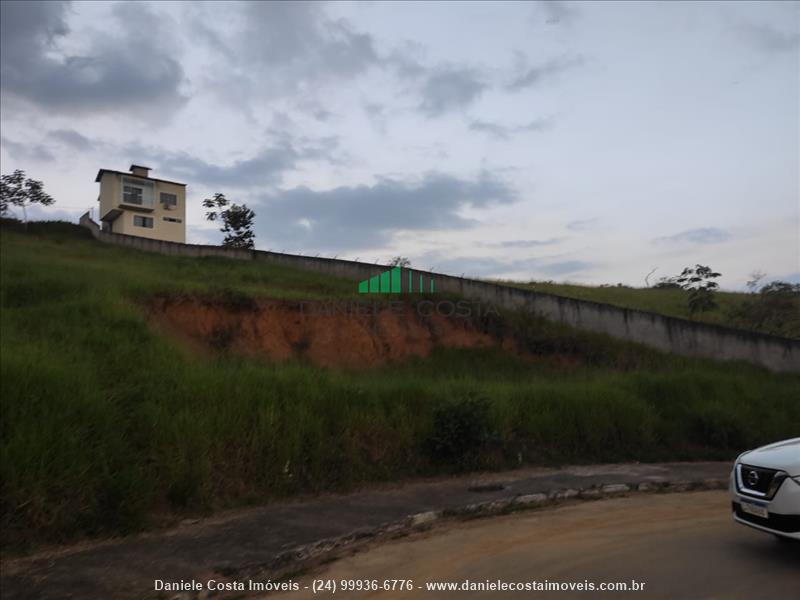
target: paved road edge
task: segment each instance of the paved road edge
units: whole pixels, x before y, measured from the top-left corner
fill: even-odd
[[[224,575],[232,578],[253,577],[278,579],[296,576],[317,566],[331,562],[368,544],[402,538],[412,534],[429,530],[442,523],[506,515],[515,512],[548,508],[570,502],[599,500],[637,494],[672,493],[719,490],[728,489],[728,479],[709,479],[659,482],[645,481],[629,484],[613,484],[595,485],[584,488],[557,489],[547,493],[517,494],[489,501],[468,504],[458,507],[412,514],[402,519],[375,527],[359,529],[344,535],[320,540],[285,550],[266,563],[227,570]],[[169,600],[188,600],[198,597],[178,594]]]

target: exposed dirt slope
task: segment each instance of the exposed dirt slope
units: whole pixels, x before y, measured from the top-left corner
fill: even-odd
[[[304,301],[296,302],[282,300],[242,301],[235,302],[194,297],[163,297],[152,300],[149,307],[151,317],[159,327],[189,342],[196,347],[279,360],[303,358],[322,366],[367,367],[401,360],[411,356],[425,357],[437,346],[456,348],[475,348],[497,346],[516,352],[515,342],[490,331],[491,327],[477,319],[442,316],[433,310],[421,311],[414,305],[405,303],[352,305]]]

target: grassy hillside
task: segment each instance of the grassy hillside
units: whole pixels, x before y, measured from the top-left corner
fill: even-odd
[[[427,359],[364,371],[325,369],[299,362],[271,363],[230,354],[197,355],[149,326],[143,301],[155,293],[211,294],[218,297],[343,298],[352,295],[352,282],[250,262],[165,257],[99,244],[77,227],[64,224],[32,224],[29,233],[2,228],[0,373],[2,412],[0,462],[3,539],[14,546],[136,531],[178,515],[201,512],[303,492],[346,488],[366,482],[476,468],[504,468],[518,465],[633,460],[731,458],[742,449],[798,433],[800,376],[772,374],[753,366],[684,359],[520,316],[507,316],[538,359],[526,360],[498,350],[440,350]]]
[[[791,338],[800,339],[800,294],[795,294],[792,301],[795,308],[789,310],[778,326],[758,325],[743,317],[741,310],[758,299],[758,295],[732,292],[718,292],[716,298],[718,309],[693,315],[688,310],[686,292],[680,289],[646,288],[636,288],[624,286],[590,286],[549,282],[502,282],[508,285],[578,299],[604,303],[686,319],[692,319],[710,323],[742,328]]]

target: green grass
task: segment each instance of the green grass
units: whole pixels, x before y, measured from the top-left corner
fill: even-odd
[[[751,327],[737,315],[746,303],[754,301],[754,294],[721,291],[716,294],[717,310],[691,315],[688,308],[686,292],[680,289],[658,288],[636,288],[625,286],[594,286],[549,282],[500,282],[506,285],[578,299],[610,304],[621,307],[656,313],[686,319],[691,319],[714,324],[738,327],[759,331],[758,327]],[[800,318],[796,317],[785,322],[780,334],[791,338],[800,339]],[[800,316],[800,294],[795,298],[796,314]],[[771,330],[764,333],[776,333]]]
[[[250,297],[341,298],[353,296],[354,282],[244,261],[164,257],[96,243],[75,226],[33,223],[28,234],[4,226],[1,238],[0,437],[2,523],[4,543],[20,548],[40,543],[132,532],[163,522],[162,517],[199,513],[306,492],[347,489],[360,484],[472,468],[498,469],[527,464],[640,460],[730,459],[746,448],[798,433],[800,375],[775,374],[745,364],[725,364],[667,356],[599,335],[582,333],[523,316],[506,315],[534,353],[577,356],[577,368],[519,359],[498,350],[442,350],[427,359],[361,372],[319,368],[295,362],[276,364],[229,355],[197,356],[149,327],[140,301],[155,293],[239,294]],[[475,399],[486,408],[468,464],[442,461],[430,451],[432,441],[463,445],[438,429],[436,416],[459,410],[463,399]]]

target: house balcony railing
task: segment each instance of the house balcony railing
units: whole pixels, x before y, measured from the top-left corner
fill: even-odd
[[[127,199],[123,198],[119,203],[120,207],[136,211],[152,212],[155,208],[153,200],[141,199],[140,198],[138,202],[132,199]]]
[[[146,194],[132,195],[123,194],[118,205],[122,208],[126,208],[130,210],[134,210],[150,212],[155,209],[155,202],[151,194]]]

